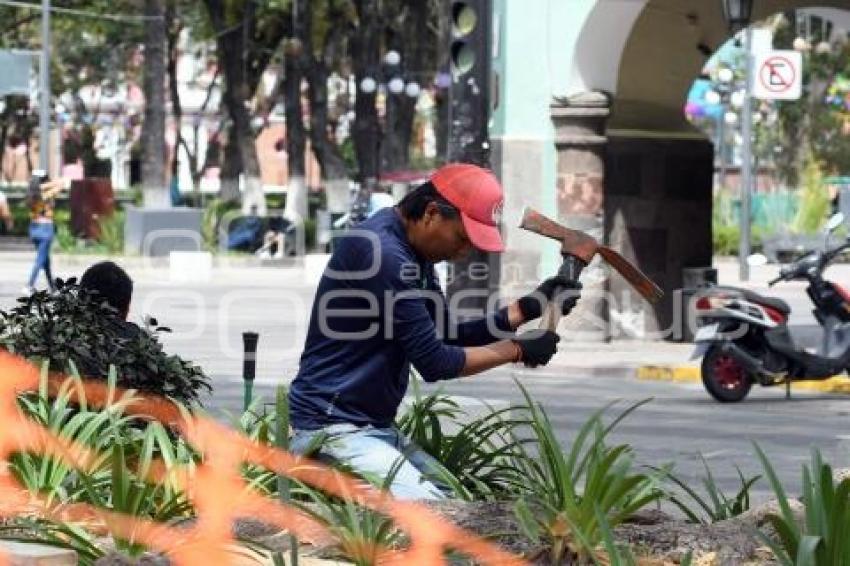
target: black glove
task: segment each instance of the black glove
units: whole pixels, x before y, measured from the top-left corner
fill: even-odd
[[[521,358],[516,361],[521,361],[528,367],[536,367],[539,365],[546,365],[550,360],[557,350],[557,344],[560,340],[560,336],[555,332],[539,329],[522,333],[511,339],[517,345],[521,351]]]
[[[518,299],[518,304],[526,322],[540,317],[546,304],[554,300],[560,303],[562,316],[568,315],[577,303],[582,286],[579,281],[571,280],[561,276],[554,276],[543,281],[534,292]]]

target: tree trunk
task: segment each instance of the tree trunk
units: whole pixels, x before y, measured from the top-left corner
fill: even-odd
[[[235,26],[227,19],[224,3],[220,0],[205,0],[213,27],[217,32],[217,53],[225,82],[222,102],[232,123],[229,132],[228,149],[225,153],[225,163],[222,169],[222,182],[221,197],[225,199],[241,199],[243,212],[247,214],[253,212],[261,216],[268,214],[261,179],[254,134],[251,128],[251,117],[245,105],[251,97],[265,67],[262,63],[250,63],[251,76],[246,75],[248,51],[252,48],[257,16],[257,3],[245,2],[241,12],[241,25]],[[241,164],[241,172],[243,176],[243,193],[238,193],[238,179],[237,164]],[[237,162],[234,153],[237,149],[239,154]],[[275,45],[267,46],[272,52]],[[225,170],[229,177],[225,178]]]
[[[449,130],[448,126],[449,114],[449,90],[447,86],[437,86],[435,99],[436,113],[436,121],[434,125],[437,157],[442,161],[447,160]],[[450,54],[448,50],[451,24],[449,15],[450,11],[445,0],[436,0],[437,22],[437,51],[438,73],[447,76],[450,70],[449,59]]]
[[[286,136],[288,159],[288,178],[285,217],[300,227],[308,215],[308,206],[307,187],[305,177],[306,166],[305,161],[306,137],[301,100],[301,90],[307,58],[312,57],[311,28],[312,20],[310,6],[293,3],[292,9],[297,10],[292,19],[294,23],[293,38],[287,45],[285,56],[284,82],[283,86],[286,123]]]
[[[171,168],[171,182],[179,178],[180,161],[179,156],[184,141],[182,135],[182,119],[183,115],[177,75],[177,65],[179,52],[177,44],[182,27],[181,23],[176,19],[175,0],[167,0],[165,12],[165,25],[167,32],[167,72],[173,119],[175,130],[175,138]]]
[[[144,208],[166,208],[171,206],[170,196],[166,182],[165,159],[165,59],[166,37],[163,0],[145,0],[145,44],[144,73],[145,118],[142,130],[142,148],[143,153],[142,170]]]
[[[410,160],[410,145],[412,137],[416,106],[418,97],[410,97],[404,91],[399,94],[388,94],[384,138],[381,146],[382,170],[387,171],[402,169],[408,167]],[[403,17],[404,27],[398,31],[397,36],[400,41],[391,47],[401,54],[401,76],[407,78],[407,83],[414,79],[421,82],[421,74],[425,67],[425,43],[431,41],[429,27],[420,23],[428,21],[430,2],[421,0],[408,0],[405,17]]]
[[[181,136],[181,144],[187,158],[192,181],[192,190],[197,194],[200,190],[200,181],[207,167],[211,165],[211,154],[215,153],[215,165],[220,167],[221,165],[219,154],[215,152],[212,146],[214,139],[217,140],[221,132],[221,127],[214,133],[208,137],[206,154],[202,162],[200,158],[200,141],[201,119],[193,120],[191,149],[187,140]],[[211,100],[216,84],[219,75],[217,70],[209,85],[205,99],[198,111],[200,116],[204,116]]]
[[[349,204],[348,200],[348,174],[345,162],[340,153],[333,139],[328,124],[328,94],[327,89],[328,69],[324,61],[316,61],[311,67],[309,75],[310,121],[310,138],[312,150],[322,170],[327,199],[327,206],[330,213],[339,214],[346,212]]]
[[[376,81],[380,79],[378,74],[380,65],[379,45],[380,41],[380,28],[378,18],[378,0],[356,0],[355,4],[359,23],[353,39],[352,53],[356,87],[355,120],[352,133],[352,137],[359,168],[360,181],[364,183],[374,182],[379,174],[379,160],[380,126],[376,106],[376,90],[370,93],[364,92],[361,87],[364,78],[368,77]]]
[[[241,202],[241,195],[239,187],[239,176],[243,168],[241,158],[241,153],[238,149],[238,142],[231,126],[227,131],[227,140],[224,148],[224,152],[220,175],[221,188],[219,196],[223,201]]]

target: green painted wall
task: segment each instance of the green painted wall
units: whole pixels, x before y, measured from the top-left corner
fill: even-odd
[[[493,68],[498,86],[498,105],[493,114],[490,127],[491,136],[511,139],[540,140],[544,145],[542,186],[536,189],[543,192],[543,202],[549,203],[541,213],[555,215],[555,151],[553,143],[553,127],[549,114],[549,106],[553,96],[566,94],[571,69],[572,53],[582,26],[596,2],[605,0],[493,0]],[[558,254],[554,247],[552,253],[544,256],[541,268],[542,274],[553,273],[561,263]]]
[[[597,0],[494,0],[494,68],[499,84],[499,104],[495,111],[491,128],[491,135],[527,138],[552,137],[552,128],[548,113],[548,107],[553,94],[564,94],[569,80],[572,52],[582,25]]]

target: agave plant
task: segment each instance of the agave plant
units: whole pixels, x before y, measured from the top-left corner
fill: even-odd
[[[530,424],[527,418],[512,418],[510,413],[528,414],[524,406],[491,411],[479,417],[466,421],[464,412],[456,402],[440,391],[425,396],[421,395],[417,380],[412,380],[414,400],[406,412],[399,417],[396,424],[399,430],[440,463],[443,469],[438,471],[440,481],[452,488],[456,496],[468,500],[491,499],[506,495],[517,488],[524,480],[518,475],[514,460],[521,455],[521,442],[515,433],[518,427]],[[449,425],[456,430],[452,434],[444,431]]]
[[[158,522],[165,522],[192,515],[192,507],[185,494],[175,486],[175,482],[167,477],[154,481],[148,477],[154,460],[154,454],[158,451],[168,473],[179,462],[178,449],[173,446],[159,423],[152,423],[141,438],[141,443],[132,439],[126,443],[113,442],[108,472],[85,480],[85,498],[95,505],[128,516],[148,519]],[[146,548],[131,535],[130,537],[114,536],[115,547],[133,557],[142,554]]]
[[[131,393],[115,399],[115,370],[111,368],[108,379],[108,406],[98,410],[89,409],[81,379],[74,371],[52,398],[48,395],[46,363],[38,392],[19,396],[19,404],[23,413],[61,439],[90,447],[96,456],[82,469],[76,469],[57,455],[21,452],[10,457],[9,470],[25,488],[47,500],[50,513],[40,516],[23,516],[10,519],[0,530],[0,537],[30,540],[71,548],[77,552],[83,565],[92,563],[103,554],[95,542],[96,533],[109,526],[58,520],[65,505],[77,503],[87,503],[117,513],[163,522],[190,515],[192,509],[173,475],[178,466],[191,470],[197,455],[182,439],[172,437],[161,424],[153,422],[140,429],[139,423],[124,413],[124,408],[136,400]],[[132,555],[138,555],[144,548],[131,536],[127,539],[115,537],[117,549]],[[165,471],[164,477],[154,479],[149,477],[155,461],[160,461]]]
[[[686,497],[670,492],[666,494],[666,498],[684,513],[689,522],[707,524],[730,519],[739,515],[750,509],[750,490],[761,478],[760,474],[747,479],[736,465],[736,469],[740,482],[740,486],[734,495],[727,495],[720,487],[716,481],[705,459],[701,456],[705,472],[702,482],[705,493],[704,497],[674,474],[671,469],[659,468],[652,468],[679,488]],[[689,504],[688,500],[692,501],[694,505]]]
[[[91,566],[100,558],[104,556],[105,552],[97,543],[95,537],[81,526],[40,517],[17,517],[0,525],[0,538],[25,542],[35,542],[50,546],[65,548],[75,551],[80,566]]]
[[[391,518],[371,509],[359,505],[351,498],[340,499],[302,485],[302,493],[309,494],[310,503],[296,503],[302,510],[323,525],[334,538],[336,549],[340,555],[358,566],[372,566],[382,561],[390,550],[402,542],[403,538],[402,532],[397,528]]]
[[[94,412],[85,410],[87,403],[81,379],[75,370],[62,384],[54,397],[50,398],[47,392],[47,363],[42,366],[39,392],[20,394],[17,400],[23,415],[37,423],[58,438],[93,448],[93,453],[100,454],[89,464],[89,471],[93,472],[106,466],[109,455],[103,451],[114,431],[126,426],[129,419],[123,414],[124,408],[133,400],[129,396],[112,402],[101,411]],[[56,455],[27,451],[13,453],[9,461],[9,470],[18,482],[34,495],[40,495],[48,506],[61,502],[65,503],[74,501],[79,491],[79,475],[68,462]],[[113,367],[109,373],[108,382],[113,392],[115,383],[115,372]]]
[[[601,419],[606,407],[592,415],[580,429],[569,451],[564,450],[557,439],[547,414],[541,406],[533,403],[526,390],[520,385],[531,412],[531,432],[536,441],[537,457],[527,454],[515,461],[525,479],[524,490],[519,493],[515,508],[520,524],[528,536],[548,549],[552,563],[558,564],[567,559],[585,563],[597,560],[607,527],[612,528],[625,521],[637,511],[660,497],[653,478],[633,471],[631,448],[627,445],[607,446],[605,440],[613,428],[629,414],[649,400],[632,405],[605,427]]]
[[[277,440],[276,428],[277,408],[273,411],[263,411],[264,404],[262,398],[258,397],[252,401],[251,405],[237,417],[231,416],[234,428],[244,436],[252,441],[269,446],[275,445]],[[249,487],[265,495],[272,496],[278,492],[278,486],[277,475],[266,468],[252,464],[243,464],[241,470],[242,478],[248,483]]]
[[[834,480],[831,466],[824,462],[818,449],[812,451],[811,466],[803,465],[803,490],[802,501],[805,511],[802,523],[795,518],[784,490],[770,462],[760,447],[756,444],[755,449],[777,498],[780,512],[766,517],[775,532],[776,539],[761,531],[757,535],[772,551],[782,566],[850,566],[850,477],[838,482]]]

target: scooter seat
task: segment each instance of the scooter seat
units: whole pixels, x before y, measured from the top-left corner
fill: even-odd
[[[790,314],[791,309],[787,302],[778,298],[768,297],[748,290],[744,290],[744,295],[747,300],[753,302],[772,308],[783,314]]]
[[[791,309],[787,302],[781,299],[762,295],[750,290],[734,287],[726,287],[718,286],[710,289],[714,292],[726,290],[741,294],[746,301],[757,303],[776,310],[785,315],[790,313]]]

